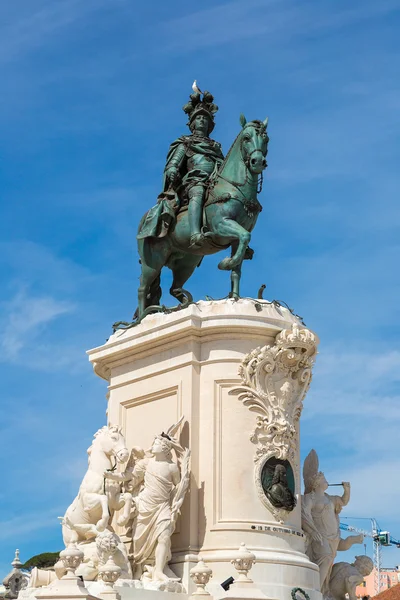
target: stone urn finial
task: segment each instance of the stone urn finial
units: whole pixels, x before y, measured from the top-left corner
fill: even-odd
[[[207,584],[212,576],[212,569],[204,563],[204,561],[200,559],[198,563],[190,571],[190,576],[194,583],[197,587],[195,592],[193,592],[192,596],[211,596],[209,592],[204,588]]]
[[[114,586],[121,574],[121,569],[114,561],[113,556],[111,552],[106,563],[99,566],[98,573],[98,579],[104,583],[105,589],[98,595],[104,600],[120,600],[120,595],[115,591]]]
[[[247,575],[250,570],[255,562],[255,555],[247,549],[244,543],[241,543],[235,558],[231,560],[231,562],[239,574],[237,582],[254,583]]]
[[[82,562],[84,557],[84,553],[77,547],[75,543],[73,543],[68,545],[65,549],[60,552],[60,558],[67,572],[62,579],[67,578],[75,578],[75,571]]]
[[[19,551],[18,548],[15,552],[15,556],[11,564],[13,568],[11,572],[3,579],[3,584],[6,590],[4,596],[8,600],[14,599],[18,598],[19,593],[22,589],[26,588],[28,583],[28,579],[26,575],[21,570],[22,564],[19,557]]]
[[[22,563],[20,560],[20,553],[19,549],[16,549],[15,551],[15,555],[14,559],[11,564],[12,565],[14,569],[19,569],[22,567]]]
[[[110,555],[106,563],[99,567],[99,572],[98,577],[105,583],[108,588],[112,588],[114,584],[120,576],[121,572],[121,568],[117,565],[115,563],[112,556]]]

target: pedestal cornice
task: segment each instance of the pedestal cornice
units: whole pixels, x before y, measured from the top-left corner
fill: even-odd
[[[230,339],[239,335],[241,339],[252,339],[256,345],[264,342],[267,337],[274,336],[283,329],[291,327],[293,323],[301,324],[300,320],[286,308],[262,300],[242,299],[238,301],[227,299],[215,301],[200,301],[180,311],[168,314],[160,313],[149,315],[138,325],[127,330],[120,330],[114,333],[104,345],[91,349],[87,353],[96,374],[106,380],[110,380],[111,368],[117,364],[123,364],[125,359],[133,360],[137,357],[143,358],[153,353],[155,346],[171,349],[185,343],[218,339]]]

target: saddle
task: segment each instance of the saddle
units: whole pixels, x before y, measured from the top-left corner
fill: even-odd
[[[189,202],[187,197],[180,198],[175,191],[170,188],[159,194],[156,205],[151,208],[146,214],[140,224],[137,236],[138,241],[149,237],[160,238],[167,236],[172,225],[176,223],[178,215],[188,210]],[[207,186],[205,202],[203,208],[203,229],[207,229],[206,225],[205,212],[206,207],[218,201],[226,201],[230,199],[230,194],[225,194],[224,197],[214,198],[211,192],[211,187]]]

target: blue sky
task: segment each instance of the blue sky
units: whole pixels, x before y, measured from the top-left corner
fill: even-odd
[[[135,308],[139,269],[134,236],[138,221],[160,191],[162,169],[169,143],[187,130],[181,106],[186,103],[192,81],[212,91],[220,108],[214,135],[226,152],[238,131],[240,111],[249,119],[270,117],[269,166],[261,198],[264,208],[253,236],[254,260],[244,266],[242,293],[254,296],[262,282],[267,284],[266,297],[286,300],[321,337],[320,354],[302,418],[302,456],[315,446],[328,479],[352,481],[352,502],[344,515],[377,518],[381,526],[400,538],[398,425],[400,409],[399,288],[399,139],[400,111],[399,56],[400,0],[344,0],[273,0],[141,2],[130,0],[14,0],[0,5],[1,146],[0,291],[0,365],[2,385],[0,416],[0,450],[3,478],[0,493],[0,574],[7,572],[17,546],[24,560],[41,551],[62,549],[58,519],[72,499],[83,474],[92,433],[105,422],[106,385],[93,375],[84,351],[105,341],[115,320],[129,319]],[[195,297],[225,297],[229,288],[228,274],[217,271],[216,256],[195,273],[188,287]],[[400,564],[400,549],[384,550],[384,565]]]

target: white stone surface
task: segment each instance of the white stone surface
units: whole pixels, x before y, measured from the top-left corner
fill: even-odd
[[[231,562],[238,573],[238,576],[228,590],[222,597],[223,599],[238,600],[242,599],[247,600],[267,600],[265,594],[259,589],[257,587],[252,579],[248,575],[255,562],[255,555],[247,549],[247,548],[243,542],[236,553],[236,557]]]
[[[312,332],[293,323],[291,329],[285,329],[278,333],[274,344],[255,348],[243,358],[239,371],[242,381],[242,385],[231,390],[230,394],[237,395],[246,407],[257,415],[250,440],[256,445],[255,460],[255,482],[260,499],[279,522],[283,524],[296,504],[296,499],[287,482],[287,468],[283,463],[279,465],[279,476],[274,466],[275,483],[280,487],[280,493],[275,493],[280,502],[273,504],[273,498],[264,492],[262,480],[262,471],[267,461],[273,458],[289,463],[296,477],[296,488],[299,493],[299,421],[302,410],[303,400],[310,384],[313,364],[317,353],[317,338]]]
[[[151,449],[149,458],[137,461],[132,470],[130,483],[136,496],[135,500],[136,508],[132,525],[135,576],[141,579],[150,588],[153,583],[153,589],[160,589],[160,583],[164,589],[168,583],[179,591],[183,588],[175,576],[171,578],[166,569],[171,553],[171,537],[174,531],[190,481],[190,450],[182,447],[177,437],[173,437],[179,429],[184,418],[183,415],[177,423],[155,437]],[[177,461],[173,461],[173,453],[177,456]]]
[[[351,564],[343,562],[335,564],[332,569],[329,589],[331,598],[335,600],[346,600],[347,596],[351,600],[357,600],[356,591],[356,587],[364,582],[364,577],[368,576],[373,571],[373,561],[367,556],[362,555],[356,557],[355,561]]]
[[[122,600],[189,600],[189,596],[187,594],[164,591],[143,590],[143,588],[137,588],[125,586],[123,587],[120,586],[115,588],[120,595]]]
[[[61,579],[57,579],[47,586],[35,591],[34,595],[24,597],[35,598],[38,600],[94,600],[86,588],[84,582],[75,573],[76,569],[81,563],[84,557],[84,553],[78,548],[75,543],[71,543],[64,550],[60,552],[60,558],[67,572]]]
[[[68,508],[62,521],[63,540],[66,546],[72,542],[77,543],[80,549],[84,554],[84,560],[76,572],[86,580],[95,580],[98,574],[98,566],[107,562],[108,555],[101,561],[101,554],[112,547],[112,553],[123,577],[133,577],[125,546],[115,534],[107,529],[111,524],[115,511],[123,509],[118,520],[119,525],[125,525],[130,518],[133,499],[130,493],[121,493],[120,482],[113,477],[113,472],[117,464],[124,465],[130,456],[120,426],[110,425],[101,428],[94,436],[92,444],[88,450],[88,468],[85,474],[76,497]],[[56,572],[59,577],[63,575],[63,566],[60,561],[56,565]]]
[[[227,599],[232,600],[267,600],[267,596],[255,585],[253,581],[249,582],[235,582],[235,583],[231,585],[229,590],[223,593],[219,600]]]
[[[303,474],[305,487],[305,493],[302,500],[302,526],[307,535],[307,543],[306,552],[310,559],[318,565],[320,570],[320,588],[325,597],[329,597],[329,583],[333,564],[338,551],[346,551],[354,544],[363,542],[363,535],[348,536],[345,540],[341,538],[339,515],[343,507],[349,503],[350,497],[350,482],[343,482],[343,496],[326,494],[329,485],[323,473],[319,471],[319,460],[315,450],[311,450],[304,462]]]
[[[190,571],[190,576],[192,580],[196,587],[196,590],[192,594],[191,598],[195,599],[200,600],[199,596],[207,599],[211,600],[211,596],[206,587],[209,582],[212,575],[212,569],[205,564],[203,560],[199,560],[199,562]]]
[[[126,446],[125,440],[120,427],[113,425],[109,425],[98,430],[88,451],[89,458],[87,471],[83,479],[76,497],[65,513],[63,525],[63,534],[64,542],[67,546],[72,540],[81,542],[87,539],[95,538],[98,533],[106,529],[115,510],[124,507],[123,518],[118,519],[121,525],[125,524],[129,518],[132,501],[131,494],[121,494],[119,483],[112,482],[112,471],[116,465],[126,463],[130,454]]]
[[[113,552],[109,552],[108,561],[101,565],[98,570],[98,579],[101,580],[104,585],[104,589],[100,592],[99,596],[104,600],[121,600],[119,595],[114,588],[114,585],[119,578],[121,574],[121,568],[116,565],[114,561],[112,556]]]
[[[38,600],[55,600],[59,599],[70,600],[95,600],[95,597],[90,594],[85,585],[79,578],[69,576],[65,576],[61,579],[57,579],[48,586],[43,588],[36,589],[34,594],[32,593],[29,597],[30,599],[35,598]],[[24,596],[25,599],[28,596]]]
[[[57,578],[57,576],[54,570],[46,569],[41,569],[34,567],[31,572],[29,583],[29,588],[36,588],[43,587],[48,585]]]
[[[27,574],[21,571],[22,563],[20,559],[19,549],[16,549],[14,558],[11,564],[13,568],[11,572],[3,579],[4,595],[2,593],[0,589],[0,595],[5,598],[11,600],[17,598],[20,591],[26,588],[28,584],[29,578]]]
[[[207,588],[218,599],[225,594],[219,584],[236,573],[231,563],[241,541],[257,556],[251,578],[267,597],[287,600],[293,587],[303,587],[314,600],[320,599],[318,569],[305,554],[305,541],[301,528],[301,502],[285,516],[282,524],[262,501],[256,487],[254,465],[254,445],[249,438],[254,434],[255,414],[229,392],[242,384],[238,369],[244,357],[257,347],[274,346],[278,334],[283,330],[292,331],[292,326],[303,327],[289,310],[262,301],[244,300],[199,302],[177,313],[149,315],[138,326],[123,332],[117,331],[106,344],[88,352],[96,373],[109,382],[108,420],[122,427],[128,447],[150,448],[155,431],[162,430],[166,423],[185,415],[180,442],[191,449],[191,482],[172,541],[171,568],[182,580],[189,593],[195,590],[188,573],[201,556],[213,571],[213,579]],[[296,495],[300,495],[300,473],[295,471]]]

